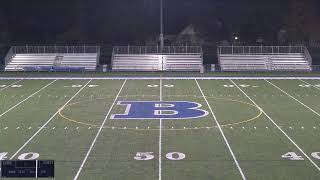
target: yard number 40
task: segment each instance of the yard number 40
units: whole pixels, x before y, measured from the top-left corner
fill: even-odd
[[[294,152],[287,152],[287,153],[281,156],[281,157],[286,159],[298,161],[300,160],[304,160],[303,156],[301,156]],[[315,152],[311,153],[311,156],[315,159],[320,160],[320,152]]]
[[[40,154],[39,156],[39,153],[29,152],[28,153],[24,153],[18,156],[18,159],[21,160],[34,160],[38,158],[39,158]],[[7,157],[8,152],[0,152],[0,160],[4,160],[8,158]]]

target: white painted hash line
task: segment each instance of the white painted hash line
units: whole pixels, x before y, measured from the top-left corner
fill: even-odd
[[[267,80],[264,81],[266,81],[273,86],[288,96],[303,106],[311,111],[315,114],[320,117],[320,114],[313,109],[302,102],[294,97],[288,93],[286,92],[282,89],[274,84]]]
[[[1,114],[0,113],[0,117],[1,117],[10,111],[18,106],[32,97],[38,93],[46,88],[52,84],[56,81],[58,80],[53,80],[53,81],[46,85],[42,87],[42,88],[30,95],[26,98],[23,100],[19,102],[15,105],[10,108],[6,111]]]
[[[207,100],[207,99],[200,86],[197,80],[195,78],[195,81],[205,101],[215,121],[224,140],[225,144],[226,144],[231,155],[241,175],[243,180],[246,180],[246,178],[244,174],[236,157],[234,154],[234,153],[224,133],[220,125],[220,124],[217,119],[208,101]]]
[[[75,174],[74,180],[77,180],[90,154],[100,134],[101,133],[104,126],[108,118],[110,113],[111,113],[111,111],[115,104],[123,88],[127,80],[125,80],[122,85],[112,104],[103,121],[93,141],[92,142],[92,143],[81,164],[81,165],[78,170],[76,176]]]
[[[297,149],[309,160],[314,167],[316,167],[317,170],[320,171],[320,169],[318,165],[301,149],[292,139],[292,138],[288,136],[284,130],[267,114],[264,110],[243,91],[232,79],[228,79],[247,97],[254,105],[255,105],[262,110],[263,113],[281,132]]]
[[[52,121],[54,117],[58,114],[61,109],[62,109],[79,94],[92,80],[92,79],[90,80],[80,89],[60,108],[56,111],[56,113],[51,116],[50,119],[49,119],[40,127],[36,133],[32,136],[18,149],[15,154],[11,156],[10,160],[12,160],[23,148],[37,136],[37,133],[38,135],[43,128],[44,130],[44,127]]]

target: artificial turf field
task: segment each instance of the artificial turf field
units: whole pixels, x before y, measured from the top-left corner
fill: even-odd
[[[74,79],[0,80],[0,159],[46,159],[55,160],[55,179],[60,180],[156,180],[212,180],[216,179],[237,180],[245,179],[252,180],[313,180],[320,179],[320,80],[314,79],[227,79],[170,79],[160,78],[136,80],[138,79]],[[196,118],[186,112],[187,117],[171,119],[166,116],[183,114],[183,111],[151,111],[162,118],[147,118],[149,107],[153,110],[169,107],[176,102],[197,103],[201,105],[197,110],[203,114]],[[125,102],[155,103],[148,106],[137,106],[136,111],[130,112],[134,105],[120,105]],[[113,117],[124,113],[138,115],[146,118],[117,119]]]

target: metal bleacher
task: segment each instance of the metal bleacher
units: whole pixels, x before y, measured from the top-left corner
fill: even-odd
[[[16,47],[11,47],[5,59],[5,71],[92,71],[96,70],[100,53],[100,48],[96,46],[14,46]]]
[[[302,46],[222,46],[218,48],[218,57],[220,66],[222,71],[286,71],[311,71],[312,59],[306,47]]]
[[[202,57],[202,51],[201,47],[189,46],[166,46],[161,49],[160,47],[156,46],[118,46],[113,48],[112,63],[112,67],[113,71],[200,71],[203,62]]]
[[[55,55],[49,54],[42,54],[41,56],[37,56],[32,54],[16,54],[14,55],[13,55],[10,61],[6,66],[5,69],[5,71],[22,71],[26,68],[29,68],[37,66],[40,70],[40,67],[45,67],[52,66],[55,59]]]

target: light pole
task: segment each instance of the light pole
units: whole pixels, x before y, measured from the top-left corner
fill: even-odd
[[[163,26],[163,7],[164,9],[163,4],[163,0],[160,0],[160,44],[161,52],[162,52],[164,45],[164,41]]]

